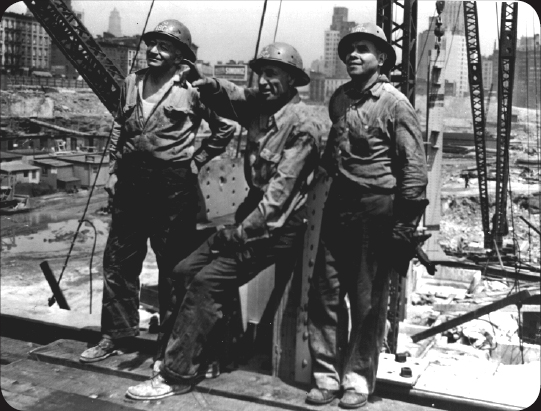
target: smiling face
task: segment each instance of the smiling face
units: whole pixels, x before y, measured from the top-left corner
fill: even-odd
[[[346,57],[345,61],[348,73],[353,80],[366,81],[379,74],[379,71],[385,62],[386,54],[379,52],[373,42],[365,40],[352,41],[350,49]]]
[[[266,101],[275,101],[291,93],[293,88],[294,80],[292,76],[287,71],[276,65],[270,64],[265,64],[260,67],[259,81],[258,84],[259,90],[264,97]]]
[[[147,46],[147,61],[149,68],[159,69],[166,71],[173,68],[176,68],[182,59],[182,54],[180,48],[172,41],[158,37],[150,39],[146,42]]]

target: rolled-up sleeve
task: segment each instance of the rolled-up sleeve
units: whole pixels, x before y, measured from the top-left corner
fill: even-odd
[[[308,184],[309,177],[316,167],[319,159],[318,147],[316,139],[311,133],[301,133],[295,137],[292,143],[284,149],[275,174],[270,180],[265,191],[262,199],[255,210],[246,217],[244,221],[240,224],[247,242],[262,238],[269,237],[272,230],[281,227],[302,200],[301,190]]]
[[[194,159],[200,166],[205,164],[213,158],[223,153],[233,137],[236,129],[233,123],[220,116],[214,111],[205,107],[203,109],[203,117],[208,122],[211,133],[211,136],[203,140],[199,149],[194,154]]]
[[[395,145],[397,162],[393,167],[396,173],[397,181],[398,195],[406,199],[416,199],[424,197],[425,189],[428,182],[425,152],[420,125],[416,114],[412,106],[406,101],[400,101],[396,103],[394,125],[396,136],[396,141]]]

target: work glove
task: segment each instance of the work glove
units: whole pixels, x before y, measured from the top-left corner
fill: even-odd
[[[428,272],[433,275],[435,271],[435,267],[424,253],[421,246],[431,235],[418,233],[416,229],[427,205],[429,201],[425,199],[416,200],[400,199],[395,200],[394,209],[394,225],[392,233],[393,267],[397,272],[403,276],[407,275],[409,263],[415,256],[426,267]]]
[[[193,62],[184,59],[180,62],[190,67],[190,71],[187,76],[187,80],[193,85],[191,86],[198,88],[202,92],[215,93],[219,90],[219,86],[216,80],[213,78],[205,76],[200,72]]]
[[[227,225],[220,229],[215,235],[210,246],[212,253],[223,255],[233,255],[237,253],[242,252],[245,244],[245,239],[244,232],[240,226],[234,225]]]

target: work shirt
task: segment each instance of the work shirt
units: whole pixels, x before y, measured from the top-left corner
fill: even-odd
[[[185,79],[190,69],[183,64],[166,87],[165,92],[159,102],[153,106],[147,116],[143,115],[143,87],[149,69],[143,69],[129,75],[122,84],[119,106],[113,128],[110,145],[110,173],[115,173],[117,166],[117,159],[121,159],[123,154],[134,152],[144,152],[155,158],[169,162],[182,162],[193,159],[201,166],[213,157],[222,153],[233,136],[235,129],[234,125],[218,116],[201,102],[198,91]],[[194,146],[196,134],[203,118],[207,121],[212,134],[202,142],[200,149],[196,153]]]
[[[405,96],[390,84],[386,76],[380,75],[376,82],[361,92],[355,89],[352,82],[345,83],[336,90],[329,103],[329,114],[333,124],[322,159],[323,166],[334,175],[341,175],[356,183],[368,192],[389,193],[408,199],[417,199],[424,195],[424,190],[427,184],[427,169],[421,129],[415,110]]]
[[[323,127],[311,113],[309,107],[302,102],[297,92],[285,105],[272,115],[265,114],[263,98],[257,89],[243,88],[225,80],[219,79],[219,91],[209,96],[209,102],[219,115],[235,120],[247,130],[247,140],[244,158],[245,176],[250,189],[260,193],[262,197],[257,206],[240,224],[247,242],[270,236],[273,230],[282,227],[293,211],[297,210],[306,203],[306,196],[319,160],[318,144],[320,140]]]

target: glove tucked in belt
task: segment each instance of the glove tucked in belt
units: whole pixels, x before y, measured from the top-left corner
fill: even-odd
[[[416,256],[420,257],[421,262],[426,266],[426,264],[431,264],[428,259],[425,265],[424,256],[419,256],[419,251],[420,245],[431,235],[419,235],[416,230],[423,213],[429,202],[427,199],[412,200],[400,198],[395,201],[394,208],[394,219],[395,221],[392,233],[393,267],[396,271],[402,275],[406,275],[410,260]],[[426,267],[430,271],[432,268]]]
[[[212,242],[211,246],[211,250],[216,253],[223,254],[233,254],[238,252],[242,250],[244,246],[245,242],[245,237],[244,232],[241,226],[233,225],[227,225],[220,229],[215,235]]]

